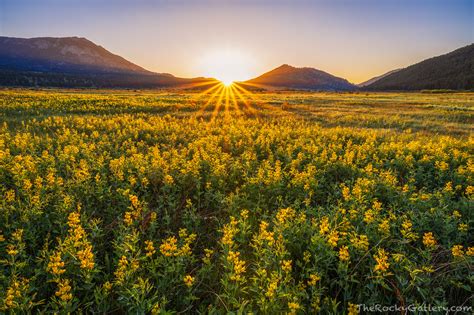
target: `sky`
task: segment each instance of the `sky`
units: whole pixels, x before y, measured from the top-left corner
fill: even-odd
[[[272,0],[154,0],[0,0],[0,35],[16,37],[57,37],[74,36],[85,37],[111,51],[151,71],[171,73],[181,77],[216,76],[230,68],[237,79],[242,80],[257,76],[283,64],[301,67],[313,67],[347,79],[351,82],[358,83],[391,70],[407,66],[427,58],[446,53],[474,42],[474,0],[364,0],[360,1],[338,0]]]

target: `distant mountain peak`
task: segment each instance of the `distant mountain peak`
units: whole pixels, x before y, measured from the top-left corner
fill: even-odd
[[[286,64],[280,66],[253,79],[246,81],[248,83],[256,85],[261,85],[262,87],[310,90],[352,90],[357,88],[346,80],[317,69],[308,67],[303,67],[299,68]]]
[[[28,38],[0,37],[0,67],[5,68],[30,71],[58,71],[68,73],[118,73],[122,72],[143,73],[152,73],[137,65],[132,63],[121,57],[110,52],[104,48],[83,37],[46,37]]]
[[[24,38],[0,37],[0,85],[12,86],[45,86],[68,87],[107,87],[148,88],[167,87],[193,84],[194,82],[205,83],[210,79],[189,79],[177,78],[170,74],[163,74],[151,72],[119,56],[114,54],[84,37],[50,37]]]
[[[288,64],[283,64],[277,68],[275,69],[294,69],[297,68]]]

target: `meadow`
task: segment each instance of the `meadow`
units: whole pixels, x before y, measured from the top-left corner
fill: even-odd
[[[0,90],[0,312],[11,313],[45,312],[163,314],[191,313],[324,314],[358,314],[357,305],[397,305],[402,307],[427,305],[472,307],[474,280],[474,93],[352,93],[252,92],[229,88],[218,94],[184,91]]]

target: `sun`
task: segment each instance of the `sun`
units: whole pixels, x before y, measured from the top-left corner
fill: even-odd
[[[252,69],[253,65],[253,59],[248,55],[238,50],[225,49],[227,50],[216,50],[209,53],[202,57],[201,61],[200,70],[205,76],[214,78],[222,82],[225,86],[229,86],[236,82],[243,81],[253,78],[253,73]]]
[[[232,85],[236,80],[228,79],[219,79],[219,81],[221,81],[223,85],[227,87]]]

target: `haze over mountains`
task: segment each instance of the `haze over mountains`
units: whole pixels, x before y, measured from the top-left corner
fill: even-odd
[[[176,77],[170,74],[151,72],[127,60],[84,38],[74,37],[55,38],[47,37],[26,39],[22,38],[0,37],[0,86],[86,87],[103,88],[161,88],[190,86],[216,82],[215,79],[203,78],[186,79]],[[297,68],[286,64],[267,72],[256,78],[243,82],[247,85],[267,89],[320,90],[330,91],[377,90],[461,89],[474,89],[474,43],[447,54],[429,59],[403,69],[397,69],[371,79],[356,86],[344,79],[314,68]]]

